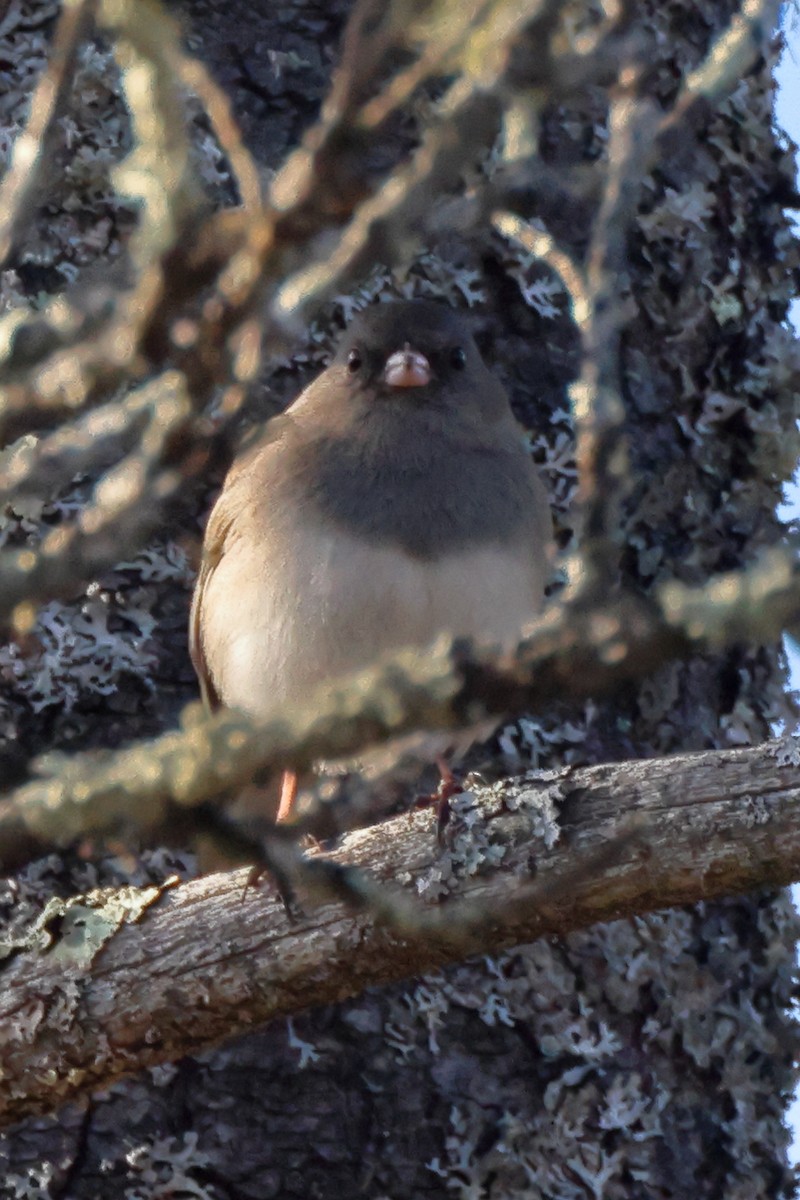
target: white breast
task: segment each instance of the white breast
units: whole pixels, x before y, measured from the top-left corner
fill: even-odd
[[[307,527],[279,550],[273,538],[271,558],[265,560],[263,545],[239,541],[226,551],[207,584],[203,602],[203,638],[209,670],[224,703],[261,717],[288,703],[304,700],[316,685],[370,664],[385,652],[407,645],[425,646],[441,633],[512,643],[540,605],[544,581],[541,547],[478,549],[430,562],[418,561],[396,548],[367,544],[339,532]]]

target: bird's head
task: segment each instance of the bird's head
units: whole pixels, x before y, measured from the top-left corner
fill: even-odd
[[[367,395],[378,403],[390,399],[413,406],[429,405],[439,408],[454,405],[463,407],[469,393],[491,387],[495,382],[484,363],[465,319],[455,311],[441,304],[429,301],[411,300],[376,304],[362,312],[351,324],[342,337],[334,364],[353,394]]]

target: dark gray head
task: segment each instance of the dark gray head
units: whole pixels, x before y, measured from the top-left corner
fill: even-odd
[[[390,397],[416,405],[433,404],[440,407],[449,401],[463,404],[466,393],[476,390],[489,401],[499,387],[484,363],[465,319],[453,309],[432,301],[411,300],[376,304],[365,310],[354,320],[342,336],[334,362],[345,369],[354,393],[368,392],[378,400]]]
[[[291,409],[303,440],[297,475],[305,501],[312,500],[329,520],[371,541],[398,544],[415,557],[426,559],[458,551],[468,545],[497,544],[525,536],[541,518],[540,486],[503,388],[483,362],[464,318],[448,307],[426,300],[377,304],[364,311],[344,333],[334,362],[302,395]]]

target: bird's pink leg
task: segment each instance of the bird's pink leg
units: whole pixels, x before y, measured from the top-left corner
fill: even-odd
[[[289,820],[298,794],[298,776],[296,771],[286,770],[282,774],[280,799],[275,823],[282,823]],[[265,873],[265,867],[259,864],[252,867],[246,880],[242,898],[244,900],[249,890],[256,887]],[[278,878],[277,887],[287,913],[291,916],[293,898],[291,889],[287,882]]]
[[[279,823],[287,821],[291,816],[298,792],[298,776],[296,771],[286,769],[283,773],[279,805],[276,820]]]

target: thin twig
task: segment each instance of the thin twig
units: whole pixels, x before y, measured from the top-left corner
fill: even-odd
[[[74,64],[81,44],[85,39],[95,18],[99,0],[64,0],[62,13],[48,64],[33,93],[26,127],[17,138],[13,148],[10,167],[0,186],[0,265],[6,260],[21,222],[29,216],[37,190],[42,169],[47,167],[46,146],[48,132],[63,109],[72,83]]]

